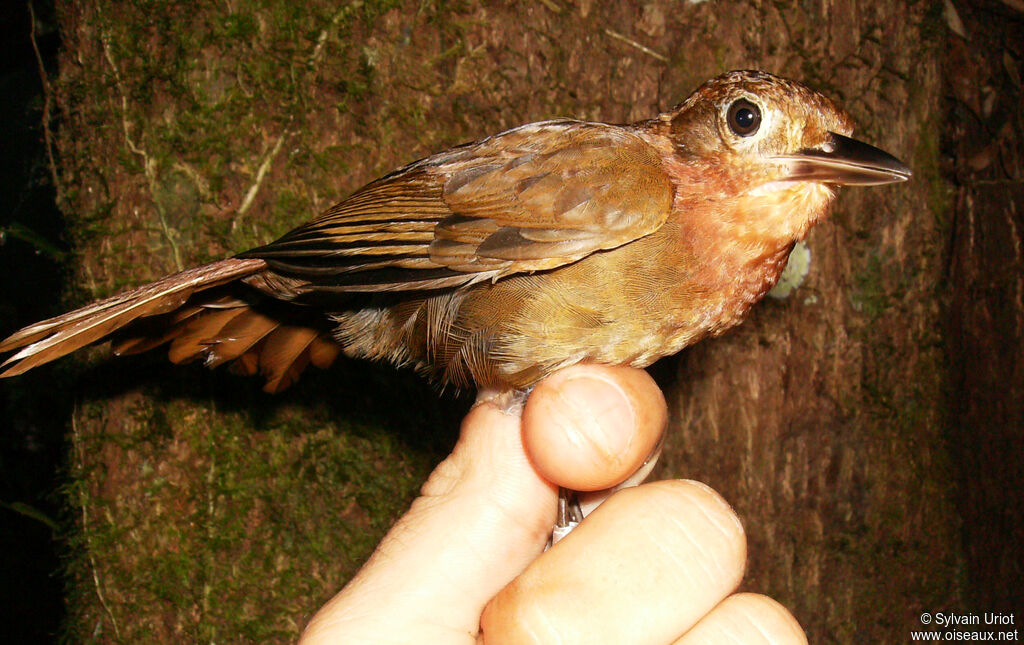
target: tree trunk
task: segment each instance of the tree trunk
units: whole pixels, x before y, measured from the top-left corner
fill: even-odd
[[[842,190],[832,218],[810,233],[810,275],[789,297],[763,302],[742,327],[655,367],[672,404],[672,428],[660,475],[703,479],[736,506],[750,537],[747,589],[769,593],[792,609],[813,642],[905,642],[922,612],[974,610],[961,570],[985,558],[960,549],[972,477],[1000,455],[977,451],[969,471],[959,465],[965,426],[986,413],[969,393],[1020,373],[1020,353],[1013,361],[965,311],[982,276],[958,269],[952,312],[947,304],[953,205],[965,203],[940,172],[940,147],[947,116],[941,104],[940,61],[951,37],[939,3],[837,0],[798,3],[552,0],[507,3],[394,1],[222,4],[64,0],[58,7],[65,48],[58,76],[60,193],[76,239],[75,304],[270,240],[388,170],[424,155],[525,122],[561,116],[619,122],[651,117],[725,69],[755,67],[798,79],[829,95],[856,118],[859,136],[899,156],[915,170],[913,182],[884,188]],[[314,610],[352,574],[453,441],[468,398],[441,398],[413,375],[348,360],[327,373],[309,375],[276,399],[262,394],[257,383],[223,373],[165,365],[161,355],[115,360],[99,349],[77,368],[69,495],[77,526],[70,568],[70,634],[126,642],[201,640],[291,641]],[[995,371],[966,383],[960,377],[971,361],[991,356]],[[956,266],[972,267],[986,247],[957,245]],[[998,332],[1020,341],[1019,317]],[[1021,286],[1019,270],[998,288]],[[1002,571],[978,580],[1010,582]],[[1013,430],[1019,446],[1019,391]]]

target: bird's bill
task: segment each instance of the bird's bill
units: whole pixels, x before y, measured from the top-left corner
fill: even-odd
[[[785,179],[795,181],[813,181],[844,185],[870,186],[905,181],[911,177],[912,171],[896,158],[880,149],[849,137],[830,132],[831,139],[819,148],[806,149],[792,155],[779,156],[775,158],[786,163],[787,171]]]

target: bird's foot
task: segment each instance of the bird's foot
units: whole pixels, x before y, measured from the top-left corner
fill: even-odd
[[[593,491],[579,492],[560,487],[559,492],[557,519],[547,549],[556,544],[567,535],[588,515],[616,491],[638,485],[644,481],[656,465],[662,451],[664,440],[664,435],[656,446],[638,469],[624,481],[615,486],[605,489]]]
[[[479,390],[473,407],[486,403],[490,403],[496,406],[502,413],[512,416],[521,416],[526,401],[533,388],[529,388],[524,390],[516,389],[503,390],[491,389],[483,389]]]

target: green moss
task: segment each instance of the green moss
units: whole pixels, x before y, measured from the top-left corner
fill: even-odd
[[[854,309],[871,319],[876,319],[889,311],[891,304],[890,292],[885,280],[886,261],[875,252],[867,257],[866,261],[858,273],[854,276],[853,289],[850,293],[851,303]]]
[[[256,17],[252,14],[247,12],[245,13],[234,13],[227,16],[221,20],[214,23],[221,27],[221,31],[217,36],[233,42],[250,40],[256,35],[258,28]]]
[[[928,206],[930,211],[936,215],[936,222],[941,231],[950,226],[952,208],[955,191],[953,187],[943,176],[939,167],[941,138],[942,134],[941,123],[944,116],[939,114],[931,114],[922,119],[923,123],[913,151],[913,161],[915,173],[915,180],[923,180],[928,182]]]
[[[97,402],[84,405],[79,416],[83,426],[77,437],[80,481],[101,485],[89,455],[94,446],[118,452],[119,472],[107,470],[107,477],[122,482],[116,504],[95,495],[82,483],[65,489],[71,503],[90,519],[74,549],[87,557],[73,561],[71,571],[86,581],[95,573],[104,584],[106,604],[118,624],[122,640],[163,639],[166,627],[150,609],[159,605],[181,611],[180,626],[196,640],[211,640],[218,634],[245,634],[258,641],[294,638],[296,625],[284,617],[302,608],[305,599],[320,596],[324,578],[336,586],[353,573],[409,500],[430,466],[428,461],[408,459],[408,447],[368,427],[343,429],[320,418],[312,420],[321,429],[310,431],[310,421],[282,408],[261,413],[263,431],[253,432],[252,411],[220,411],[215,400],[156,399],[145,397],[128,406],[130,421],[120,429],[110,426],[115,419]],[[309,566],[316,566],[319,577],[310,577]],[[389,477],[379,477],[380,467],[388,469]]]

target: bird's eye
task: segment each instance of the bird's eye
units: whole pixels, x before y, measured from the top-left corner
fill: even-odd
[[[754,134],[758,131],[761,121],[761,112],[757,105],[745,99],[739,99],[732,104],[728,110],[727,119],[728,124],[731,130],[736,134],[743,137],[748,137]]]

